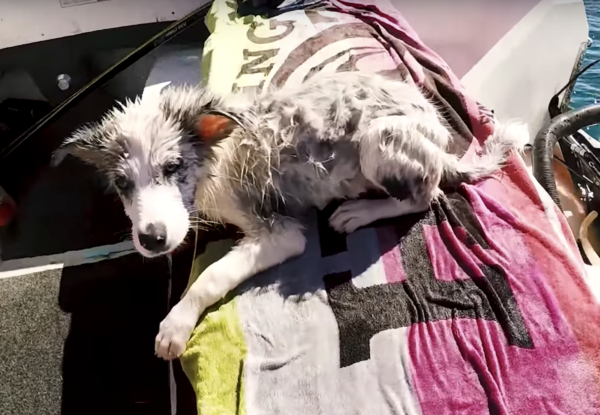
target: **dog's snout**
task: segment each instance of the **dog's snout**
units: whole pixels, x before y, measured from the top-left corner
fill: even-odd
[[[141,246],[149,251],[154,252],[159,252],[163,251],[166,245],[166,228],[164,224],[159,223],[157,224],[151,224],[146,227],[145,232],[139,234],[139,241]]]

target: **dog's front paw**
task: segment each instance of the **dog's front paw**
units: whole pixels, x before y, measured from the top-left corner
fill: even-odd
[[[159,332],[155,340],[155,352],[157,356],[167,360],[171,360],[180,357],[186,349],[186,344],[198,320],[200,313],[188,304],[181,302],[174,307],[167,316],[160,324],[159,328]]]
[[[357,200],[350,200],[343,203],[339,206],[329,219],[330,226],[339,233],[351,233],[360,227],[369,224],[378,219],[377,218],[373,211],[373,204],[371,200],[365,199],[361,199]]]

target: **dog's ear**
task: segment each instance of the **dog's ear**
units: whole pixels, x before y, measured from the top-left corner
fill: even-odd
[[[229,136],[235,128],[240,125],[234,120],[224,115],[210,113],[208,114],[202,114],[198,119],[195,125],[195,132],[201,141],[210,144]]]
[[[90,125],[77,130],[72,136],[65,140],[61,146],[53,153],[50,163],[52,167],[56,167],[64,160],[67,155],[71,155],[76,157],[87,163],[94,165],[98,168],[102,163],[102,150],[104,147],[99,128],[97,125]]]

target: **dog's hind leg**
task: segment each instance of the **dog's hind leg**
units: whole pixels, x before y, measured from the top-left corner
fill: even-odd
[[[424,203],[418,204],[409,199],[399,200],[393,197],[383,199],[364,199],[350,200],[343,203],[332,215],[329,220],[330,226],[339,233],[351,233],[360,227],[370,224],[378,220],[390,218],[425,211],[429,207],[429,203]]]
[[[395,217],[427,210],[431,202],[440,194],[439,185],[444,167],[444,154],[442,148],[446,146],[449,139],[449,134],[436,118],[423,119],[400,116],[378,118],[371,123],[360,143],[360,163],[362,173],[368,180],[392,197],[381,200],[351,200],[342,204],[330,218],[330,225],[339,232],[349,232],[380,219]]]

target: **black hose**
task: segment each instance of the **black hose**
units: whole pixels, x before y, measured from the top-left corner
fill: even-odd
[[[547,127],[540,131],[534,140],[532,157],[533,173],[535,177],[541,185],[550,195],[559,208],[561,207],[555,180],[553,165],[554,148],[557,142],[562,138],[574,134],[579,130],[585,127],[596,124],[600,124],[600,104],[585,107],[581,109],[569,112],[556,116]]]

